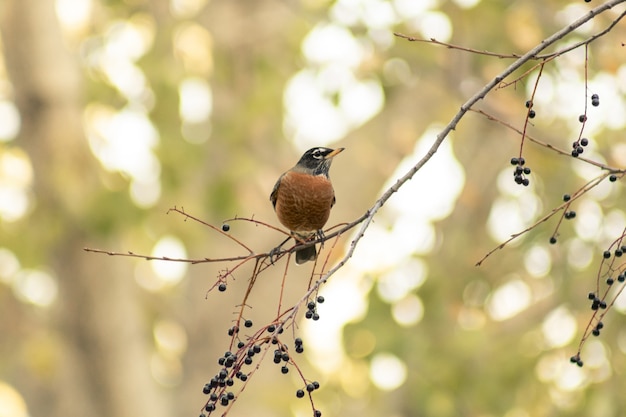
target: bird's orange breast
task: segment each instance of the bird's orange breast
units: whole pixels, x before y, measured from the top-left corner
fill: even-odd
[[[291,231],[304,235],[312,233],[323,228],[327,221],[334,201],[334,191],[330,180],[324,175],[312,175],[288,170],[281,179],[277,191],[275,208],[277,216],[280,222]]]

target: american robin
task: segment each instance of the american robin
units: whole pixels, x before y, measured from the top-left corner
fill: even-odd
[[[305,152],[295,166],[280,176],[274,187],[270,197],[279,221],[290,230],[297,243],[303,243],[322,233],[322,229],[329,217],[330,211],[336,201],[333,187],[329,178],[329,170],[333,157],[342,152],[345,148],[332,149],[321,147],[316,147]],[[314,245],[296,250],[296,263],[301,264],[305,262],[315,260],[317,256],[316,247]]]

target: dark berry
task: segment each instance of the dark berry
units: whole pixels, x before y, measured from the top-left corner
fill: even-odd
[[[305,318],[307,319],[311,319],[313,316],[313,312],[311,310],[307,310],[305,314]]]
[[[511,165],[518,165],[519,161],[517,157],[512,157],[510,161]]]
[[[522,181],[522,185],[524,186],[528,186],[530,182],[531,181],[527,178],[524,178]]]
[[[244,382],[247,381],[248,377],[246,374],[242,374],[239,378],[240,380]]]
[[[580,115],[578,119],[580,123],[581,122],[582,123],[587,121],[587,116],[583,114],[584,115]]]
[[[311,383],[310,383],[306,385],[306,390],[309,392],[311,392],[315,390],[315,386]]]
[[[605,309],[607,308],[607,304],[604,300],[600,301],[599,306],[601,309]]]
[[[273,360],[274,363],[277,364],[281,363],[282,360],[281,357],[274,357]]]
[[[312,318],[315,321],[319,320],[320,316],[318,313],[313,313]]]
[[[313,381],[312,383],[315,389],[319,389],[320,385],[318,381]]]
[[[225,381],[227,386],[233,386],[234,384],[234,380],[231,378],[229,378]]]
[[[224,395],[220,398],[220,402],[222,406],[227,406],[229,403],[228,397]]]
[[[227,232],[230,230],[230,225],[226,223],[225,222],[222,226],[222,231]]]
[[[261,352],[261,347],[258,345],[254,345],[253,347],[253,351],[258,354],[259,353]]]
[[[317,298],[317,302],[321,304],[322,302],[323,304],[325,300],[323,296],[318,296]]]
[[[226,291],[227,287],[225,283],[220,283],[218,287],[218,289],[221,293],[222,292]]]
[[[570,200],[571,198],[572,197],[568,194],[564,194],[566,195],[563,195],[563,201],[566,202]]]
[[[583,146],[587,146],[589,142],[587,138],[583,138],[580,140],[580,144]]]
[[[612,278],[607,278],[606,282],[608,286],[609,285],[612,285],[614,283],[614,279]]]
[[[303,344],[303,340],[299,337],[297,337],[294,341],[295,345],[297,346],[301,346]]]
[[[535,110],[529,110],[528,115],[528,117],[532,119],[533,118],[537,115],[536,114]]]
[[[210,398],[211,401],[217,401],[218,399],[218,395],[214,392],[215,393],[211,393]]]
[[[626,275],[623,274],[625,273],[622,273],[618,275],[618,281],[621,282],[622,282],[626,281]]]
[[[301,345],[297,345],[295,349],[296,353],[303,353],[304,349]]]
[[[514,177],[514,181],[518,184],[522,184],[523,182],[523,177],[521,175],[517,175]]]
[[[595,336],[599,336],[600,334],[600,330],[596,329],[594,329],[593,328],[592,333]]]
[[[603,257],[606,259],[610,258],[611,254],[611,252],[607,250],[608,251],[604,251],[603,253]]]
[[[570,357],[570,361],[571,363],[575,363],[579,360],[579,356],[578,355],[574,355]]]
[[[235,396],[233,392],[229,392],[226,394],[228,399],[231,400],[232,400],[236,397]]]
[[[204,385],[202,392],[205,394],[209,394],[210,390],[211,392],[211,388],[210,383],[209,385],[208,383]]]
[[[578,365],[576,366],[583,367],[583,361],[579,358],[576,363]],[[591,0],[585,0],[587,2]]]
[[[592,100],[591,102],[592,106],[596,107],[599,106],[600,103],[599,100],[595,99],[597,100]]]
[[[270,333],[273,333],[274,332],[276,328],[275,325],[272,324],[267,327],[267,331]]]
[[[603,321],[602,323],[601,321],[597,323],[596,328],[598,329],[602,329],[604,326]]]
[[[533,104],[534,103],[530,100],[526,101],[525,104],[526,108],[532,108]]]
[[[245,345],[246,344],[242,341],[239,341],[237,345],[238,348],[240,349],[244,347]]]
[[[584,152],[584,148],[582,146],[578,146],[576,149],[576,151],[579,155],[583,153]]]
[[[549,243],[552,244],[556,244],[557,242],[557,241],[556,237],[552,236],[551,238],[550,236]]]
[[[298,389],[296,392],[296,396],[297,398],[301,398],[304,397],[305,394],[303,390],[302,389]]]
[[[609,177],[609,181],[611,182],[615,182],[617,180],[617,176],[615,174],[611,174]]]
[[[205,410],[209,412],[211,412],[215,410],[215,405],[212,403],[205,405]]]
[[[578,153],[576,149],[575,149],[571,151],[571,155],[574,157],[578,157]]]
[[[524,164],[525,166],[525,159],[522,157],[521,156],[518,160],[519,165],[523,166]]]
[[[281,369],[281,373],[286,374],[289,372],[289,368],[286,366],[282,366]]]
[[[321,417],[322,415],[321,411],[319,410],[315,410],[314,413],[314,417]]]
[[[226,360],[226,358],[222,357],[221,356],[218,360],[218,364],[222,366],[223,366]]]
[[[251,365],[253,362],[253,361],[252,357],[249,356],[244,359],[244,363],[247,365]]]
[[[307,308],[310,310],[314,310],[316,306],[315,302],[311,301],[309,303],[308,301]]]
[[[589,292],[588,294],[588,298],[589,300],[593,300],[597,297],[596,296],[594,292]]]
[[[591,99],[593,100],[597,100],[599,99],[599,95],[594,93],[593,95],[592,93]]]
[[[253,322],[250,320],[245,320],[244,325],[245,327],[249,327],[248,328],[253,326]]]
[[[523,170],[523,173],[526,175],[530,175],[531,173],[531,169],[529,167],[525,167]]]

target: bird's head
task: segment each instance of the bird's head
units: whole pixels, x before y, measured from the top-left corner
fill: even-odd
[[[333,158],[335,156],[344,150],[344,148],[333,149],[322,147],[316,147],[308,150],[304,153],[294,168],[295,170],[307,173],[313,175],[323,175],[328,176],[329,169]]]

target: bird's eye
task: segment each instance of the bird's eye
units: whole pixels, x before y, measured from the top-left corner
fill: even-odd
[[[323,157],[321,150],[322,149],[316,149],[312,154],[313,157],[317,159],[319,159]]]

